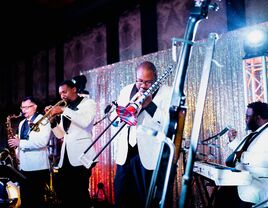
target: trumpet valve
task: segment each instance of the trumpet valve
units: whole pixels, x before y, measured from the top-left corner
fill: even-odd
[[[51,105],[50,106],[46,106],[44,110],[46,113],[47,111],[48,113],[49,109],[50,111],[53,106]]]
[[[34,123],[30,123],[29,125],[31,130],[37,132],[41,131],[40,130],[39,126],[38,125]]]

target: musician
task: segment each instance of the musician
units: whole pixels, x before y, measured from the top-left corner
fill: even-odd
[[[133,207],[144,207],[152,173],[153,167],[151,167],[150,162],[147,157],[143,157],[143,151],[153,152],[152,146],[141,146],[142,140],[145,141],[144,136],[140,136],[136,131],[139,126],[144,125],[155,129],[156,130],[160,130],[164,121],[165,116],[168,115],[168,102],[171,91],[170,87],[163,85],[157,92],[149,96],[144,102],[141,110],[138,116],[137,125],[135,126],[128,126],[126,125],[115,139],[116,143],[116,154],[115,159],[117,164],[116,173],[114,181],[115,201],[115,207],[119,208],[126,207],[130,208]],[[150,88],[157,79],[157,73],[155,65],[147,60],[137,66],[136,71],[136,82],[132,84],[125,86],[121,91],[117,101],[119,106],[126,106],[133,97],[142,95],[146,90]]]
[[[62,200],[62,206],[67,208],[71,204],[75,204],[82,208],[86,207],[90,207],[90,198],[88,190],[89,186],[89,178],[91,174],[91,168],[86,169],[79,160],[79,158],[86,149],[92,142],[92,135],[93,121],[96,114],[96,104],[94,100],[84,97],[78,96],[78,89],[72,80],[64,80],[59,86],[59,94],[63,100],[67,101],[67,107],[56,106],[51,109],[51,116],[55,118],[51,120],[51,124],[52,130],[56,137],[63,140],[61,151],[59,164],[58,180],[57,184],[59,184],[58,191],[59,196]],[[91,149],[91,154],[96,155],[94,149]],[[59,115],[59,121],[57,121],[57,115]]]
[[[20,164],[19,167],[21,172],[26,178],[26,180],[20,184],[21,200],[21,208],[29,208],[44,207],[44,197],[45,185],[49,183],[49,155],[47,145],[49,141],[50,137],[51,131],[50,125],[40,125],[39,127],[40,131],[30,131],[30,123],[35,123],[42,118],[43,115],[39,114],[37,111],[38,106],[36,100],[31,96],[24,98],[21,103],[21,110],[25,118],[19,123],[19,127],[18,136],[14,136],[14,138],[9,138],[8,143],[11,148],[17,148],[19,157]]]
[[[246,112],[246,124],[247,130],[251,131],[248,137],[241,142],[233,138],[236,136],[237,132],[233,130],[228,133],[229,139],[233,141],[229,144],[230,148],[235,149],[234,151],[237,152],[233,161],[234,161],[236,169],[249,171],[253,179],[249,185],[245,185],[236,187],[228,187],[226,192],[223,187],[219,192],[215,202],[216,207],[252,207],[253,204],[257,204],[262,202],[268,199],[268,152],[267,148],[268,144],[268,104],[259,101],[248,104]],[[231,192],[233,194],[230,196],[229,196]]]

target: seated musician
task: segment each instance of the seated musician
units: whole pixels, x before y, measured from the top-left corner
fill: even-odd
[[[252,132],[244,139],[238,142],[235,138],[237,132],[231,129],[228,133],[229,139],[233,140],[228,146],[233,149],[236,154],[231,154],[226,161],[226,165],[235,167],[236,169],[249,171],[252,177],[251,184],[247,185],[232,187],[221,187],[216,195],[215,202],[215,207],[252,207],[252,205],[257,205],[268,200],[268,148],[268,104],[259,101],[248,104],[246,112],[246,128]]]

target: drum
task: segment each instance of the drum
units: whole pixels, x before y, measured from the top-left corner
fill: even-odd
[[[14,183],[7,178],[0,178],[0,207],[7,208],[19,208],[21,204],[20,194],[20,190],[18,184],[16,183]]]

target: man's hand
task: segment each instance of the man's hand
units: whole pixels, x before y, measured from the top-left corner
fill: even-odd
[[[57,115],[59,115],[63,113],[64,109],[64,107],[58,106],[54,106],[56,107],[52,107],[50,111],[50,116],[53,117]]]
[[[230,129],[227,134],[229,139],[229,142],[231,142],[236,138],[237,134],[237,130],[233,129]]]
[[[145,100],[142,104],[142,108],[146,108],[152,101],[152,94],[150,94]],[[138,91],[139,95],[138,97],[142,96],[145,92],[145,90],[140,89],[139,93]]]
[[[54,107],[50,105],[50,106],[45,107],[44,112],[49,115],[47,117],[51,123],[54,122],[56,116],[62,114],[64,110],[65,107],[59,106],[54,106]]]
[[[12,138],[9,138],[8,141],[8,145],[12,148],[17,148],[19,145],[20,141],[17,135]]]

